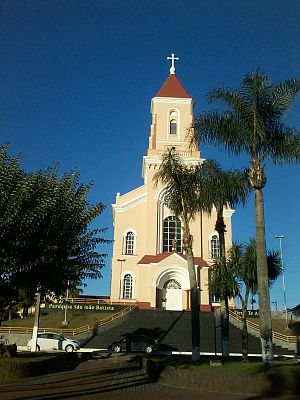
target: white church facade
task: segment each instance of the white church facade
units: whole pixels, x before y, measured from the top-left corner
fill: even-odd
[[[172,55],[172,66],[168,77],[165,82],[151,102],[152,121],[147,154],[143,158],[142,171],[143,185],[125,194],[117,194],[115,202],[112,206],[114,230],[114,239],[111,278],[111,290],[110,299],[112,303],[131,304],[137,303],[140,308],[150,309],[161,308],[168,310],[190,310],[190,285],[186,259],[182,247],[182,229],[180,219],[176,218],[164,203],[164,188],[153,184],[153,177],[161,163],[161,155],[173,146],[186,163],[195,165],[204,162],[197,148],[190,150],[186,132],[193,120],[194,102],[175,74],[174,55]],[[200,214],[191,224],[196,277],[199,289],[199,302],[201,311],[209,311],[218,304],[210,293],[210,267],[213,257],[219,254],[219,238],[215,228],[216,214],[213,210],[212,215]],[[234,211],[230,209],[224,209],[224,219],[226,226],[225,238],[227,246],[231,246],[231,218]]]

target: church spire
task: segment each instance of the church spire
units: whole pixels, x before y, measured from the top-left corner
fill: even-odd
[[[179,58],[180,57],[175,57],[174,53],[172,53],[170,58],[168,55],[167,60],[171,60],[172,62],[170,70],[170,75],[176,74],[175,73],[175,60],[177,60],[178,62]]]
[[[167,56],[167,60],[171,60],[171,64],[170,73],[168,77],[159,91],[156,95],[155,97],[186,98],[190,98],[190,96],[177,77],[175,73],[175,61],[179,61],[179,57],[175,57],[175,53],[171,53],[171,57]]]

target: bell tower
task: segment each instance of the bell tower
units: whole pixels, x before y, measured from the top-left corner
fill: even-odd
[[[151,107],[152,121],[150,131],[149,144],[146,157],[144,157],[143,173],[142,174],[145,179],[145,168],[160,164],[160,158],[163,153],[171,147],[175,147],[177,152],[185,159],[187,158],[191,162],[199,162],[200,158],[200,153],[197,148],[197,143],[191,148],[189,140],[189,134],[193,120],[194,101],[183,86],[175,73],[175,60],[178,61],[180,59],[173,54],[166,59],[171,60],[170,74],[156,95],[151,101]]]
[[[147,155],[149,156],[158,155],[167,150],[167,148],[174,147],[180,152],[188,152],[195,157],[200,157],[199,153],[196,148],[192,150],[189,148],[188,131],[193,121],[193,117],[194,101],[180,82],[175,73],[175,61],[180,59],[172,54],[172,56],[167,58],[172,62],[170,73],[168,77],[156,95],[151,101],[151,107],[152,121],[149,140],[149,145]]]

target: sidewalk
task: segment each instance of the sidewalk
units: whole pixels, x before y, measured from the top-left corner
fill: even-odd
[[[250,395],[215,393],[207,393],[199,391],[173,387],[154,382],[146,375],[142,371],[139,366],[130,356],[125,355],[111,356],[107,355],[97,359],[93,359],[79,364],[75,370],[24,379],[15,382],[11,384],[3,384],[0,388],[0,396],[1,400],[43,400],[47,399],[56,400],[71,400],[120,399],[120,396],[125,399],[148,400],[181,400],[185,399],[194,400],[235,400],[258,399],[257,396]],[[285,400],[292,400],[296,397],[280,397]]]

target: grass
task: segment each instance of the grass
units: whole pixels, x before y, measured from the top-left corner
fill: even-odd
[[[64,328],[74,329],[82,326],[89,325],[94,325],[96,321],[98,321],[106,318],[111,316],[116,313],[112,311],[101,312],[83,311],[73,311],[69,310],[67,314],[67,319],[70,323]],[[64,319],[64,310],[59,312],[52,312],[47,314],[42,312],[40,316],[40,328],[62,328],[62,322]],[[1,326],[29,327],[32,327],[34,318],[33,315],[25,318],[15,318],[9,321],[9,320],[2,321]]]
[[[300,363],[294,359],[275,361],[274,367],[264,367],[260,358],[256,358],[250,359],[248,363],[241,362],[239,358],[232,357],[223,364],[219,364],[219,366],[210,366],[210,360],[217,360],[215,357],[202,356],[199,363],[192,363],[191,356],[180,356],[164,357],[157,355],[152,355],[148,357],[147,368],[151,375],[156,379],[161,379],[163,383],[166,383],[173,386],[195,388],[210,392],[245,393],[271,396],[272,398],[289,393],[300,395]]]
[[[300,321],[293,321],[289,324],[290,328],[289,330],[286,330],[286,322],[284,318],[273,318],[272,321],[272,327],[273,331],[280,333],[287,336],[299,336],[300,334]],[[252,322],[258,325],[259,325],[259,318],[255,317],[248,317],[247,319]]]
[[[270,369],[272,370],[281,370],[288,373],[292,370],[297,370],[300,374],[300,363],[293,359],[280,360],[276,360],[274,367],[264,367],[260,357],[250,357],[247,363],[241,361],[241,359],[236,357],[232,357],[224,362],[220,367],[214,367],[210,366],[210,360],[220,360],[220,357],[208,356],[201,356],[200,362],[196,363],[192,362],[191,356],[168,356],[152,355],[147,357],[163,367],[170,366],[185,369],[203,369],[222,368],[222,370],[233,371],[237,371],[240,373],[246,373],[263,372]]]

